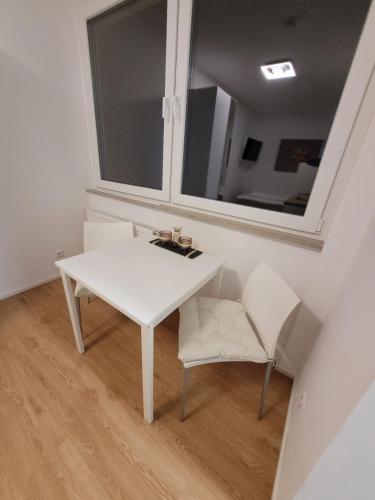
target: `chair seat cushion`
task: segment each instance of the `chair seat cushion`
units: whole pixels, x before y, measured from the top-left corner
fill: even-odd
[[[257,362],[264,363],[268,361],[267,354],[259,342],[257,336],[248,320],[244,307],[241,303],[228,300],[199,297],[192,297],[180,307],[179,346],[179,359],[186,365],[197,363],[232,360]]]

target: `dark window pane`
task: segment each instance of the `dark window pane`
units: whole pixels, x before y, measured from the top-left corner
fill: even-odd
[[[300,215],[304,214],[348,73],[371,0],[283,0],[195,0],[193,13],[182,192],[185,194]],[[261,67],[270,63],[275,64],[263,73]],[[293,75],[287,78],[274,78],[285,75],[287,71]]]
[[[156,189],[162,189],[163,139],[162,100],[165,90],[165,63],[166,39],[167,0],[127,2],[87,22],[88,26],[99,150],[101,174],[103,180]]]

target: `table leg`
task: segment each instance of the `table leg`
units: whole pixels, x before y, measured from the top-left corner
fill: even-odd
[[[143,391],[143,402],[144,418],[150,425],[153,421],[153,369],[154,347],[154,328],[150,327],[142,326],[141,329],[142,353],[142,369]]]
[[[80,321],[80,310],[75,299],[73,291],[71,278],[67,275],[61,270],[61,274],[68,307],[72,324],[76,345],[79,352],[82,353],[85,351],[84,345],[81,332]]]

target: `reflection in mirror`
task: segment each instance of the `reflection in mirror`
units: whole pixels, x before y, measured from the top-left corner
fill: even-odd
[[[324,149],[371,0],[288,0],[281,2],[266,0],[195,0],[193,13],[188,96],[186,123],[182,193],[222,201],[300,215],[304,215],[318,170],[324,167]]]

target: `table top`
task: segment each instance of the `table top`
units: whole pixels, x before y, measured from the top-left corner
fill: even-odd
[[[216,257],[204,253],[195,259],[190,259],[153,245],[143,238],[134,238],[104,249],[91,251],[56,262],[57,267],[71,277],[82,284],[96,295],[141,325],[150,326],[155,326],[210,280],[214,277],[224,262]]]

